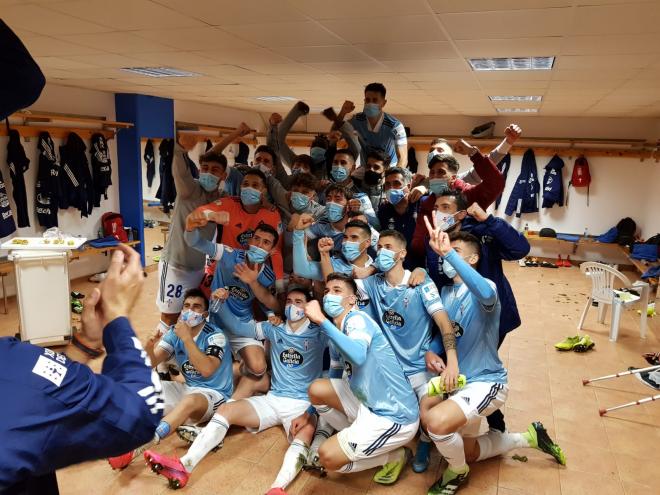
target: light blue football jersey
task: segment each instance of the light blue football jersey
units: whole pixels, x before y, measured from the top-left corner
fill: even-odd
[[[233,393],[233,384],[232,361],[229,341],[223,332],[214,324],[207,322],[199,333],[194,339],[196,345],[203,353],[219,358],[221,362],[217,370],[209,378],[204,378],[189,360],[187,351],[183,342],[176,334],[172,328],[162,338],[158,345],[170,354],[175,360],[188,386],[211,388],[222,394],[228,400]]]
[[[323,368],[323,356],[327,343],[327,338],[318,325],[308,321],[297,330],[293,332],[288,323],[276,326],[268,322],[260,322],[256,324],[256,338],[260,340],[268,339],[270,343],[271,383],[271,391],[274,395],[309,401],[307,390],[312,382],[321,376]]]
[[[507,383],[507,372],[500,359],[498,353],[500,311],[501,311],[499,298],[494,305],[486,307],[471,293],[465,283],[457,285],[451,285],[443,287],[441,294],[448,315],[454,326],[457,339],[457,352],[460,372],[466,376],[468,382],[475,381],[501,383]],[[488,284],[495,288],[494,282],[487,280]]]
[[[423,283],[416,287],[409,287],[408,283],[411,273],[406,270],[402,283],[395,287],[387,282],[382,272],[361,280],[355,280],[359,289],[359,307],[379,323],[399,360],[407,377],[426,371],[425,354],[429,349],[431,340],[432,316],[444,308],[437,287],[427,275]]]
[[[409,424],[415,422],[419,417],[419,410],[417,398],[408,379],[404,373],[400,363],[383,332],[376,322],[364,312],[359,310],[353,310],[344,319],[341,331],[352,339],[363,341],[368,345],[366,361],[361,367],[352,363],[343,355],[345,366],[345,374],[349,382],[350,387],[357,399],[377,415],[385,417],[399,424]]]
[[[362,146],[365,148],[367,153],[372,150],[383,150],[390,156],[390,167],[396,166],[398,162],[396,151],[397,146],[402,146],[407,144],[407,138],[403,124],[398,119],[387,113],[382,113],[382,121],[374,129],[370,129],[370,125],[364,112],[359,112],[354,115],[350,122],[359,135]]]

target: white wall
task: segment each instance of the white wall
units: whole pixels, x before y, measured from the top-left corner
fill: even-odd
[[[114,97],[112,93],[57,86],[47,84],[39,99],[30,109],[37,111],[68,113],[97,116],[104,116],[111,120],[115,120]],[[72,208],[58,211],[59,229],[74,235],[79,235],[92,239],[98,237],[98,231],[102,214],[111,211],[119,212],[116,141],[112,139],[107,141],[112,164],[112,185],[108,190],[108,201],[102,198],[100,207],[94,209],[88,218],[81,218],[79,210]],[[30,227],[20,228],[12,235],[0,240],[1,243],[15,235],[28,236],[40,236],[45,229],[39,226],[36,216],[34,204],[35,182],[38,169],[38,152],[37,148],[38,138],[30,138],[29,143],[22,139],[23,146],[30,161],[30,168],[25,174],[26,192],[27,190]],[[72,279],[92,274],[107,269],[108,257],[100,255],[84,257],[69,264],[69,272]],[[16,209],[12,195],[12,186],[6,159],[6,155],[8,138],[3,136],[0,140],[0,166],[10,200],[12,210],[16,217]],[[14,276],[12,275],[5,279],[9,295],[15,293]],[[59,157],[59,146],[63,144],[62,140],[53,138]],[[0,251],[0,256],[6,256],[7,251]]]

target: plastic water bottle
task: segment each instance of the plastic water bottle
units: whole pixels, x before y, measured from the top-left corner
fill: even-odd
[[[584,230],[583,238],[586,239],[589,237],[588,229],[586,226]]]
[[[527,222],[524,227],[524,236],[527,237],[529,236],[529,226]]]

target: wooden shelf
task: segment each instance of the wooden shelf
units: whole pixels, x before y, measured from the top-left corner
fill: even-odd
[[[40,112],[21,111],[13,114],[8,118],[18,118],[22,119],[26,122],[67,122],[93,124],[101,125],[103,129],[116,129],[129,128],[134,126],[134,123],[111,121],[107,120],[103,117],[86,117]]]
[[[86,128],[79,128],[48,126],[37,126],[11,125],[10,128],[18,131],[23,138],[38,138],[39,134],[44,131],[49,132],[52,138],[66,139],[71,132],[75,132],[84,140],[90,140],[92,135],[97,133],[101,134],[107,139],[113,139],[115,135],[115,131],[109,130]],[[0,136],[8,136],[7,128],[3,124],[0,128]]]

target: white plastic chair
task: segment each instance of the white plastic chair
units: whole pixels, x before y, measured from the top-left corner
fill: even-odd
[[[590,278],[592,283],[592,291],[587,301],[578,325],[578,330],[582,329],[588,311],[594,301],[598,304],[598,323],[604,323],[608,305],[612,305],[612,315],[610,329],[610,341],[616,342],[618,336],[621,313],[622,308],[627,308],[635,304],[641,304],[640,331],[641,338],[646,338],[647,322],[646,309],[648,305],[649,291],[649,284],[641,281],[633,283],[622,273],[608,265],[594,262],[585,262],[580,265],[580,271]],[[621,282],[616,284],[622,288],[633,288],[640,293],[640,298],[634,297],[633,300],[625,301],[616,292],[615,282]]]

